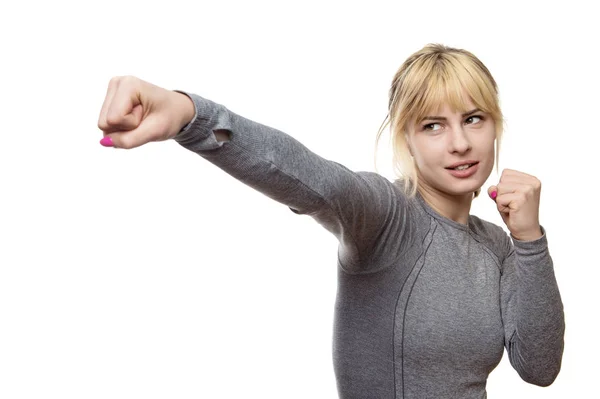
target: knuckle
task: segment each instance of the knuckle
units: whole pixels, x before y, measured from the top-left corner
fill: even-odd
[[[109,87],[113,86],[117,86],[119,83],[121,79],[121,76],[114,76],[110,79],[109,83]]]
[[[107,131],[108,130],[108,126],[106,122],[102,119],[99,119],[99,120],[97,124],[98,128],[103,131]]]
[[[129,75],[127,75],[122,77],[121,82],[126,85],[132,87],[136,85],[138,80],[135,76]]]
[[[120,124],[122,120],[121,116],[117,113],[113,111],[108,113],[106,118],[106,122],[108,126],[115,126]]]

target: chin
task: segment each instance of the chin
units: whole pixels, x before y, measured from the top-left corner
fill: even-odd
[[[462,190],[453,190],[448,193],[450,193],[457,196],[462,196],[472,194],[476,191],[482,187],[475,187],[477,188]]]
[[[475,179],[468,181],[467,180],[457,183],[451,183],[446,186],[446,191],[451,194],[456,195],[465,195],[471,193],[473,193],[478,190],[482,188],[484,182],[480,182],[479,179]]]

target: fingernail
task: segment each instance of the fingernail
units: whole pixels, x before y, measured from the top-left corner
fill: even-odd
[[[492,199],[495,199],[497,196],[497,191],[492,191],[492,193],[490,195]]]
[[[106,147],[113,147],[114,145],[111,137],[109,136],[107,136],[100,140],[100,144]]]

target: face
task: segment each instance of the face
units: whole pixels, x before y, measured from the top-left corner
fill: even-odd
[[[440,191],[449,195],[470,195],[484,184],[493,169],[494,157],[495,124],[490,115],[480,111],[468,100],[467,113],[453,112],[447,103],[435,112],[429,113],[423,121],[414,121],[407,137],[410,149],[417,167],[419,184],[428,190]],[[453,165],[465,161],[477,163],[463,172],[448,169]]]

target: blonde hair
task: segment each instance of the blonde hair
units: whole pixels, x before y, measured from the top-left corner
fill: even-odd
[[[388,113],[377,134],[376,147],[384,129],[389,125],[391,132],[394,173],[407,183],[403,185],[407,195],[412,197],[416,194],[418,186],[417,169],[409,149],[406,137],[411,122],[420,120],[432,110],[438,109],[442,104],[447,103],[455,111],[463,112],[467,111],[465,92],[476,107],[490,115],[494,121],[496,134],[496,171],[498,172],[499,153],[504,121],[500,107],[496,82],[487,68],[478,58],[468,51],[449,47],[439,44],[429,44],[413,54],[403,63],[394,76],[389,93]],[[474,193],[474,197],[479,196],[480,188]]]

